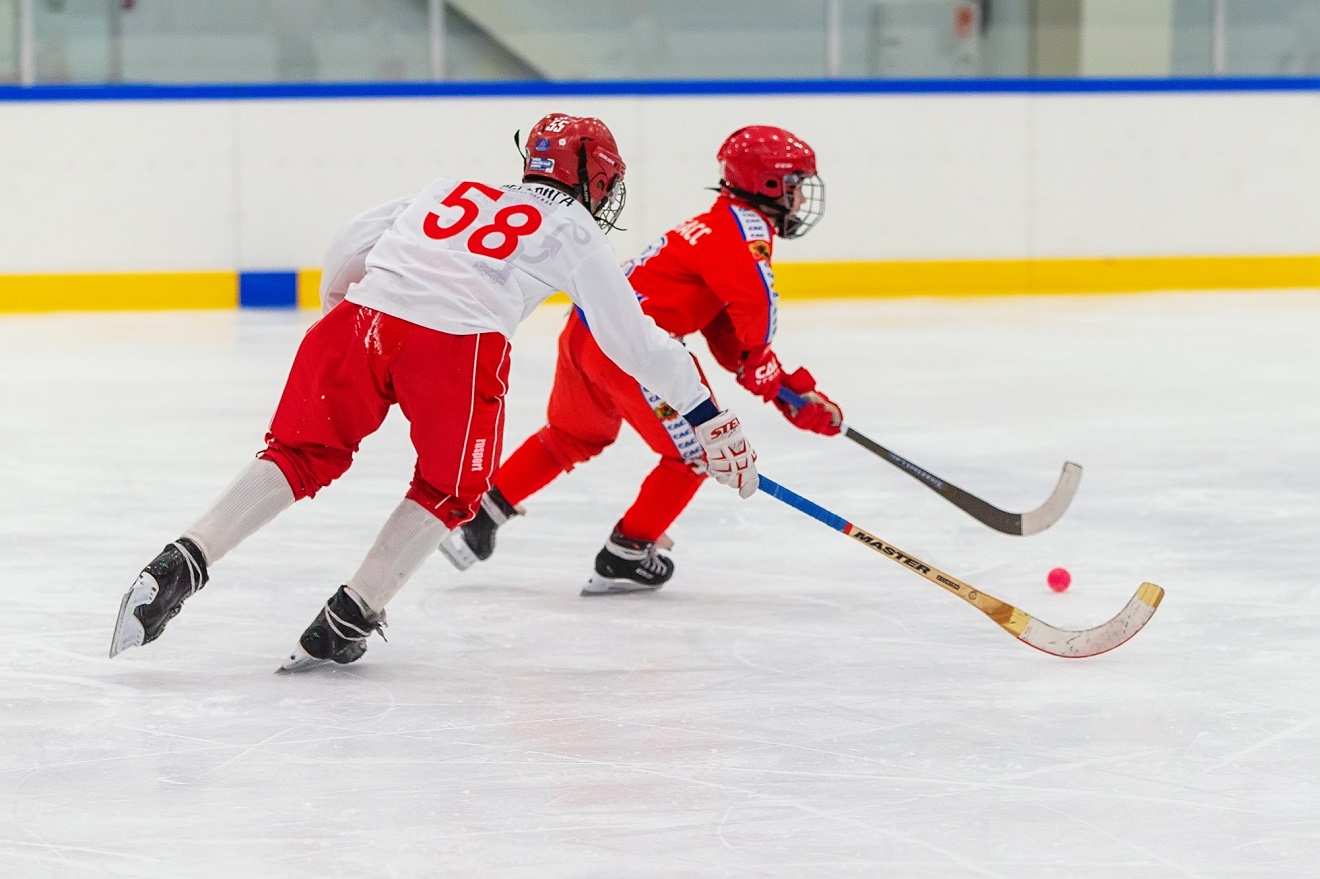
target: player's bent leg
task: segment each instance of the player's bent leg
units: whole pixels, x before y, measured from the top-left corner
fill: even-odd
[[[125,649],[147,643],[159,637],[169,619],[180,611],[183,601],[205,584],[209,567],[295,502],[295,498],[280,469],[268,460],[256,460],[241,472],[221,496],[179,540],[169,545],[141,573],[122,601],[110,652],[112,657]]]
[[[262,455],[246,467],[217,500],[183,535],[199,546],[210,564],[214,565],[242,542],[267,524],[298,500],[279,466]]]
[[[266,436],[267,447],[259,456],[278,465],[296,499],[312,496],[347,471],[362,439],[378,430],[395,400],[390,379],[407,337],[414,325],[351,303],[326,315],[309,330],[299,347]]]
[[[705,476],[696,472],[682,460],[670,456],[661,460],[643,482],[635,499],[621,519],[619,525],[621,532],[635,538],[645,540],[658,540],[683,512],[706,480]]]
[[[634,502],[619,521],[614,533],[597,556],[593,573],[582,591],[583,596],[658,589],[674,575],[674,560],[656,553],[657,543],[662,540],[672,546],[665,532],[686,507],[704,480],[705,463],[700,444],[687,420],[656,395],[616,372],[611,372],[610,394],[613,405],[649,446],[661,456],[661,460],[644,481]]]
[[[309,627],[305,630],[291,654],[280,667],[281,672],[303,671],[329,662],[348,664],[362,657],[367,649],[366,640],[372,632],[382,631],[385,625],[385,612],[374,613],[357,599],[346,586],[341,586],[327,601]]]
[[[190,539],[182,537],[167,546],[143,570],[123,598],[116,623],[109,655],[113,657],[126,649],[148,643],[159,637],[168,622],[179,613],[185,600],[207,583],[207,562],[200,548]]]
[[[585,596],[656,591],[673,576],[674,564],[667,556],[658,555],[656,540],[644,540],[627,537],[616,527],[595,560],[595,569],[580,593]]]
[[[259,453],[258,457],[275,465],[286,480],[296,500],[314,497],[317,493],[346,472],[352,464],[353,452],[315,444],[304,446],[285,442],[268,433],[266,448]]]
[[[523,514],[522,509],[512,506],[496,486],[483,496],[479,507],[473,518],[451,531],[440,544],[440,552],[459,570],[466,570],[478,562],[488,559],[494,552],[496,530],[510,519]]]
[[[344,664],[356,661],[367,651],[366,641],[372,632],[382,632],[386,622],[385,607],[407,581],[435,551],[449,524],[471,514],[467,502],[442,502],[437,513],[411,497],[402,500],[388,519],[354,576],[330,598],[300,638],[298,644],[280,668],[285,671],[298,671],[328,662]]]
[[[599,454],[617,435],[620,422],[616,417],[610,427],[599,432],[597,439],[587,439],[549,424],[529,438],[503,462],[498,472],[497,485],[487,492],[473,518],[453,531],[441,542],[440,551],[458,570],[466,570],[478,562],[488,559],[495,551],[497,530],[509,520],[525,513],[519,503],[544,487],[563,473]]]
[[[673,547],[665,532],[690,501],[704,480],[679,458],[665,457],[643,483],[636,500],[619,522],[610,538],[595,559],[594,570],[581,594],[585,596],[657,590],[671,579],[675,570],[675,562],[667,556],[658,554],[657,550]]]

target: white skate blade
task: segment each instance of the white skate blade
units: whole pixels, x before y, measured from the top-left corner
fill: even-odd
[[[126,593],[122,600],[113,635],[109,655],[111,659],[128,648],[141,646],[145,640],[145,628],[133,613],[137,608],[150,603],[157,595],[159,586],[153,577],[144,571]]]
[[[331,664],[331,660],[315,658],[306,652],[299,642],[289,656],[276,671],[277,674],[286,674],[300,672]]]
[[[639,583],[630,579],[622,578],[610,578],[594,573],[580,592],[580,596],[591,596],[645,592],[653,592],[663,587],[663,583],[654,585]]]
[[[459,570],[466,570],[473,566],[479,560],[468,546],[461,533],[461,529],[454,529],[441,543],[439,547],[440,552]]]

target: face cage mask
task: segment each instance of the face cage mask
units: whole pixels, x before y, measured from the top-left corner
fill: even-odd
[[[600,228],[606,233],[615,229],[626,231],[617,225],[617,221],[623,209],[626,199],[626,189],[621,176],[616,176],[612,185],[603,200],[593,206],[590,194],[590,179],[588,169],[586,144],[582,143],[579,148],[579,184],[575,189],[575,196],[590,212]]]
[[[777,225],[779,234],[786,239],[793,239],[802,237],[816,225],[824,215],[825,205],[825,184],[816,174],[801,179],[796,188],[800,200],[797,210],[790,214],[781,204]]]
[[[603,201],[599,204],[593,214],[597,223],[603,231],[607,233],[612,230],[626,231],[616,224],[626,203],[626,188],[621,178],[616,178],[615,182]]]

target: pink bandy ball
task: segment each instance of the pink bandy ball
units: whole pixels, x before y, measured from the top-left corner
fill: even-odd
[[[1063,592],[1068,588],[1071,582],[1071,577],[1068,571],[1062,568],[1054,568],[1049,573],[1047,577],[1047,582],[1050,588],[1057,592]]]

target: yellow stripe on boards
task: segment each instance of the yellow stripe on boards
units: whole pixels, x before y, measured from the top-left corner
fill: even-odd
[[[309,308],[320,310],[321,306],[320,297],[320,286],[322,274],[321,268],[315,269],[302,269],[297,272],[296,289],[297,305],[301,308]]]
[[[0,275],[0,313],[76,311],[207,309],[232,309],[238,306],[238,278],[235,272],[205,272],[197,273],[85,274],[69,275]]]
[[[951,261],[896,261],[840,263],[780,263],[775,266],[776,286],[785,299],[914,296],[954,296],[1024,294],[1067,294],[1191,290],[1266,289],[1320,286],[1320,256],[1257,256],[1249,257],[1180,257],[1093,259]]]
[[[835,263],[777,263],[774,268],[777,289],[785,300],[808,299],[1037,294],[1067,294],[1164,291],[1237,290],[1320,287],[1320,256],[1260,256],[1252,257],[1171,257],[1110,259],[895,261]],[[319,278],[319,270],[301,271],[299,303],[303,305],[303,276]],[[562,292],[549,299],[547,304],[568,303]],[[314,288],[309,305],[320,307]]]
[[[1032,294],[1080,294],[1164,291],[1242,290],[1320,287],[1320,256],[1243,256],[1235,257],[1174,257],[1091,259],[942,261],[885,261],[837,263],[780,263],[775,266],[776,286],[785,300],[919,296],[962,296]],[[67,311],[201,309],[235,308],[238,304],[238,274],[232,272],[0,275],[0,313]],[[297,303],[304,308],[319,308],[320,269],[302,269],[297,274]],[[548,303],[559,306],[569,300],[558,293]]]

